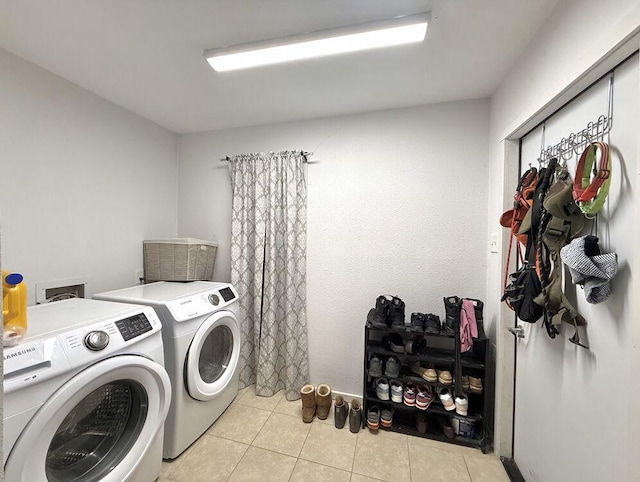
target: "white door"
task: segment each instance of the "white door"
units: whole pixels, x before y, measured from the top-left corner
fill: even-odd
[[[232,380],[238,364],[240,345],[240,336],[237,319],[232,311],[221,311],[213,314],[203,321],[193,338],[187,354],[185,370],[186,387],[189,394],[192,398],[202,401],[208,401],[214,398],[227,387]]]
[[[60,387],[38,411],[21,434],[8,457],[5,467],[6,481],[91,482],[121,482],[127,480],[144,455],[164,422],[169,408],[171,392],[169,377],[162,366],[141,356],[123,355],[104,360],[82,371]]]
[[[589,346],[588,350],[569,343],[574,329],[564,323],[561,334],[551,340],[539,321],[534,325],[518,321],[525,331],[525,337],[517,340],[514,430],[514,459],[527,482],[570,482],[577,481],[638,480],[624,472],[628,464],[614,462],[628,460],[638,448],[629,446],[627,438],[630,410],[636,409],[637,401],[630,400],[626,385],[630,378],[631,344],[628,336],[630,324],[639,320],[631,320],[630,305],[637,302],[637,295],[630,292],[630,268],[633,258],[640,255],[640,244],[628,234],[638,188],[635,178],[640,128],[638,54],[615,69],[613,88],[613,120],[610,138],[604,137],[612,147],[613,170],[610,194],[593,231],[600,239],[600,249],[618,254],[619,272],[612,282],[612,295],[602,304],[588,304],[583,289],[571,284],[569,275],[565,272],[565,294],[588,322],[586,329],[581,329],[581,341]],[[545,122],[545,146],[554,145],[608,111],[608,78],[604,78]],[[522,138],[521,163],[523,172],[530,163],[537,167],[542,135],[540,128]],[[566,162],[570,173],[575,177],[576,157]]]

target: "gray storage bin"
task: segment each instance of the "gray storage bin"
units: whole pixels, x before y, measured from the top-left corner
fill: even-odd
[[[207,241],[191,238],[177,238],[162,240],[143,240],[144,282],[165,281],[179,281],[212,280],[217,244]]]

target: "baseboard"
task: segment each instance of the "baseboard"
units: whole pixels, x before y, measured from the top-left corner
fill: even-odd
[[[362,396],[345,392],[338,391],[332,390],[332,396],[335,400],[335,396],[338,395],[342,396],[345,400],[349,402],[353,399],[358,399],[361,403],[362,401]]]
[[[500,459],[507,474],[512,482],[526,482],[515,462],[512,458],[502,456]]]

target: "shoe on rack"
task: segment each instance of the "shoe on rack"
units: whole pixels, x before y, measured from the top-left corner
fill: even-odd
[[[301,399],[302,403],[302,416],[303,422],[308,423],[312,422],[316,412],[315,389],[314,385],[309,384],[305,384],[300,390]]]
[[[358,433],[361,427],[362,423],[362,410],[360,401],[357,399],[353,399],[351,403],[351,408],[349,414],[349,428],[352,433]]]
[[[372,308],[369,312],[367,316],[367,321],[373,326],[379,328],[387,328],[389,325],[389,307],[391,302],[391,298],[384,295],[380,295],[376,300],[375,308]]]
[[[441,402],[446,411],[450,411],[455,409],[455,403],[450,390],[446,388],[442,388],[438,393]]]
[[[394,296],[390,304],[389,309],[389,317],[390,323],[392,327],[405,327],[405,303],[399,298]]]
[[[334,423],[336,428],[341,429],[343,428],[348,417],[349,411],[349,406],[347,402],[345,402],[342,396],[338,395],[335,400],[334,405]]]
[[[390,380],[390,397],[392,402],[399,403],[403,403],[403,387],[402,383],[398,380]]]
[[[429,314],[425,315],[426,319],[424,324],[425,328],[425,333],[429,334],[433,334],[435,335],[440,334],[441,328],[441,323],[440,319],[436,314]]]
[[[460,415],[467,416],[468,412],[468,408],[469,402],[467,396],[463,394],[464,395],[457,396],[455,399],[455,407],[456,413]]]
[[[388,348],[395,353],[403,354],[405,350],[404,341],[402,337],[399,333],[390,333],[386,339],[388,344]]]
[[[319,419],[323,420],[327,419],[332,403],[332,398],[331,389],[329,385],[325,384],[320,384],[316,389],[316,414]]]
[[[462,390],[465,391],[469,391],[470,387],[469,376],[465,375],[464,374],[461,378],[461,382]]]
[[[405,405],[410,406],[415,406],[416,392],[416,386],[412,383],[406,383],[404,388],[403,397],[403,401]]]
[[[416,389],[416,398],[415,405],[418,409],[423,410],[427,410],[427,409],[433,400],[433,391],[431,386],[422,385],[418,385]]]
[[[427,418],[425,414],[423,413],[418,413],[416,416],[416,427],[418,431],[419,432],[423,434],[427,433],[428,427]]]
[[[384,378],[379,378],[374,381],[374,385],[377,397],[381,400],[385,401],[389,400],[389,393],[390,389],[388,379]]]
[[[461,299],[456,296],[451,297],[447,297],[443,298],[445,309],[446,314],[444,326],[444,331],[447,336],[451,336],[455,335],[455,327],[459,325],[460,321]]]
[[[392,423],[394,411],[393,407],[383,407],[380,414],[380,424],[384,427],[388,428],[392,426]]]
[[[421,362],[415,362],[408,365],[412,372],[420,376],[427,381],[433,383],[437,382],[438,380],[437,372],[433,368],[429,368],[425,367]]]
[[[372,405],[367,412],[367,425],[369,429],[373,432],[377,431],[379,429],[380,421],[380,408],[376,405]]]
[[[450,371],[446,370],[438,370],[437,372],[438,382],[442,384],[447,386],[452,385],[453,379],[451,374]]]
[[[476,377],[469,376],[469,391],[470,391],[474,393],[479,394],[483,392],[483,387],[481,378],[474,378]]]
[[[452,426],[448,416],[440,416],[442,417],[438,417],[438,421],[441,427],[443,433],[446,437],[450,439],[454,439],[455,437],[455,432],[453,426]]]
[[[369,365],[369,373],[368,371],[369,376],[374,377],[379,377],[383,375],[382,370],[382,365],[383,365],[382,361],[379,357],[374,355],[370,360]]]
[[[405,345],[405,353],[410,354],[416,355],[423,354],[426,348],[427,344],[425,338],[422,336],[418,335],[411,338],[413,339],[408,340]]]
[[[416,332],[421,332],[425,331],[425,316],[423,313],[415,312],[411,314],[411,331]]]
[[[395,378],[399,376],[400,372],[401,365],[399,361],[396,357],[389,357],[385,363],[385,367],[384,376],[391,378]]]

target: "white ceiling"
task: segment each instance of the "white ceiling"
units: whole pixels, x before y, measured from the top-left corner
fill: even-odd
[[[0,0],[0,47],[178,133],[290,121],[446,101],[489,97],[559,0],[125,0]],[[215,73],[202,56],[202,50],[421,12],[432,11],[427,37],[424,43],[233,72]]]

